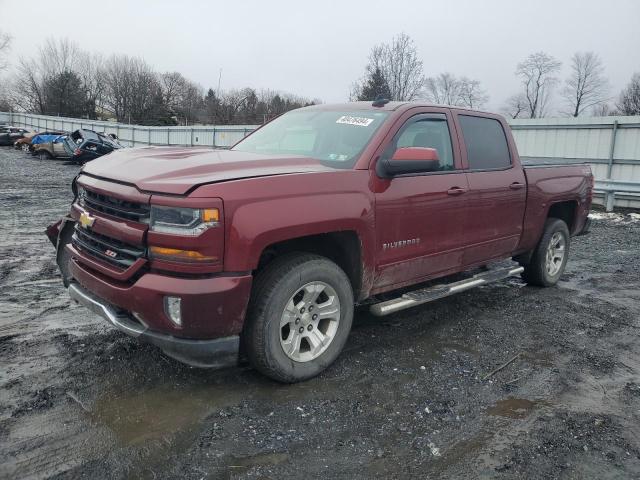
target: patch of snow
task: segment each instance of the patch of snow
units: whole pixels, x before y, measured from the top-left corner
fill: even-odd
[[[634,213],[624,214],[612,212],[592,212],[588,215],[592,220],[601,221],[607,221],[618,224],[628,225],[628,224],[640,222],[640,213]]]

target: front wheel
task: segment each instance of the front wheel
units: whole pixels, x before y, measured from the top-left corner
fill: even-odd
[[[549,218],[545,223],[543,234],[528,263],[523,264],[524,270],[521,277],[530,285],[546,287],[552,286],[556,284],[564,272],[568,258],[570,241],[570,233],[566,223],[562,220],[554,218]]]
[[[340,267],[324,257],[303,253],[288,255],[275,260],[258,274],[253,290],[243,339],[247,355],[252,365],[262,373],[278,381],[292,383],[314,377],[325,369],[338,357],[346,342],[352,325],[354,305],[352,288],[348,277]]]

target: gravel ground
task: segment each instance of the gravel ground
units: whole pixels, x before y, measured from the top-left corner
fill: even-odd
[[[93,478],[350,478],[640,478],[640,214],[595,215],[592,234],[574,239],[570,263],[559,287],[547,289],[527,287],[518,279],[480,288],[379,320],[361,309],[358,313],[345,353],[320,377],[298,385],[280,386],[243,367],[217,372],[188,368],[113,330],[93,314],[70,303],[56,272],[53,249],[43,233],[45,226],[67,211],[71,196],[69,185],[78,167],[54,161],[41,162],[4,147],[0,152],[0,288],[0,478]],[[484,376],[517,355],[509,365],[485,380]]]

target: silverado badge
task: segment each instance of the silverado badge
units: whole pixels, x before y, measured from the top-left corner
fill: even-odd
[[[86,229],[93,226],[93,225],[95,221],[95,217],[90,216],[90,214],[86,212],[82,212],[79,219],[79,222],[82,227]]]

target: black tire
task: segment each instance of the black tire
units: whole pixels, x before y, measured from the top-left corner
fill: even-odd
[[[249,305],[246,325],[243,334],[243,344],[249,361],[258,371],[275,380],[285,383],[292,383],[308,379],[317,375],[334,362],[341,352],[347,340],[352,325],[354,306],[353,293],[349,279],[343,270],[327,258],[313,254],[293,253],[276,259],[256,276]],[[324,282],[336,292],[340,305],[340,314],[337,329],[330,344],[317,358],[303,362],[294,361],[285,353],[280,340],[281,332],[280,321],[285,307],[293,295],[305,285],[311,282]]]
[[[527,263],[520,263],[524,268],[522,275],[527,284],[536,286],[545,287],[554,286],[558,281],[564,272],[569,255],[570,239],[570,233],[566,224],[562,219],[550,218],[545,221],[543,234],[538,244]],[[557,272],[552,275],[547,269],[547,252],[552,238],[557,232],[563,237],[565,244],[564,249],[564,253],[560,267]]]
[[[37,155],[40,160],[48,160],[52,158],[51,154],[49,152],[45,150],[42,150],[37,152]]]

